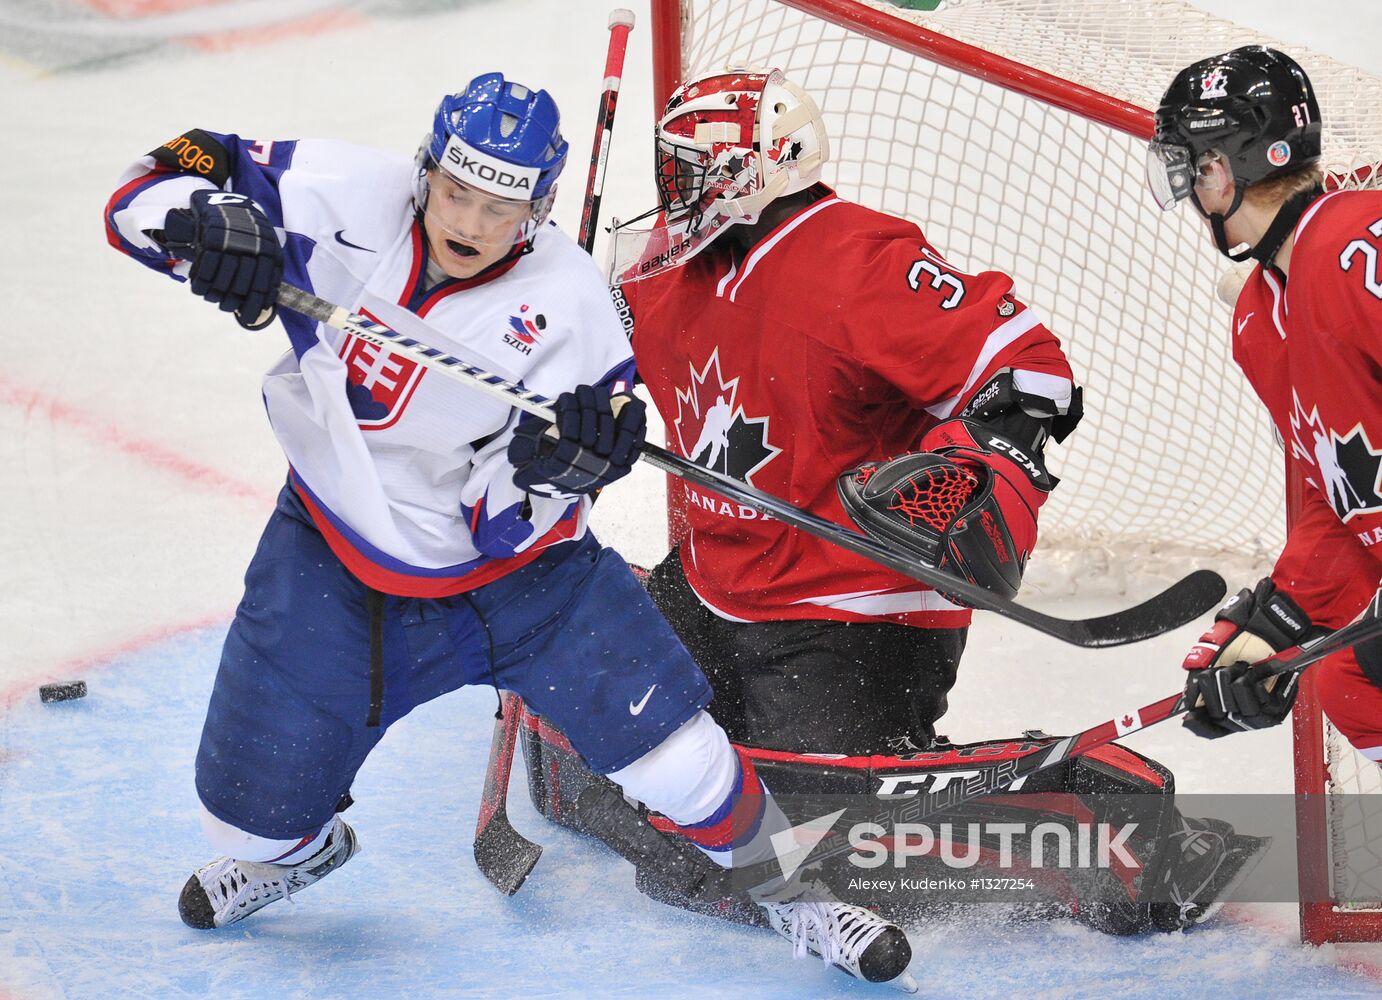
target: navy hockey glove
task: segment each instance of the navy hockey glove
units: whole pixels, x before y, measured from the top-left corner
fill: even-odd
[[[257,204],[244,195],[215,190],[200,190],[192,194],[190,208],[170,210],[165,219],[163,245],[171,252],[191,262],[190,280],[192,292],[218,305],[223,311],[234,312],[239,323],[248,329],[260,329],[272,321],[283,270],[283,250],[272,225]]]
[[[1294,676],[1272,676],[1269,666],[1254,664],[1275,653],[1298,645],[1319,632],[1302,609],[1267,577],[1250,590],[1245,588],[1229,600],[1216,615],[1213,625],[1203,634],[1184,659],[1183,666],[1189,672],[1185,692],[1188,711],[1182,725],[1199,735],[1213,739],[1232,732],[1269,727],[1281,723],[1290,710],[1298,690]]]
[[[629,473],[642,448],[646,429],[646,404],[631,395],[610,396],[604,389],[582,384],[572,392],[562,393],[554,403],[556,425],[529,414],[522,417],[507,450],[510,463],[515,467],[514,483],[526,492],[560,498],[591,494]],[[556,437],[547,432],[555,425]],[[612,403],[619,402],[617,416]]]
[[[1231,664],[1191,671],[1185,689],[1185,700],[1189,709],[1183,720],[1184,727],[1199,736],[1212,739],[1232,733],[1266,728],[1280,724],[1289,715],[1298,691],[1298,675],[1294,673],[1279,674],[1274,672],[1274,664],[1238,661]]]

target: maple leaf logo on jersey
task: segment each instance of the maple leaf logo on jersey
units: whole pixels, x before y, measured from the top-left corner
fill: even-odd
[[[1360,422],[1344,436],[1324,426],[1316,407],[1307,413],[1298,396],[1294,396],[1295,408],[1290,418],[1293,456],[1316,470],[1314,475],[1307,474],[1307,481],[1325,495],[1341,521],[1346,522],[1358,514],[1382,510],[1382,452],[1374,449]]]
[[[737,397],[739,376],[726,381],[721,372],[717,347],[699,373],[690,365],[690,385],[684,390],[676,389],[678,413],[673,425],[681,454],[700,466],[725,474],[752,485],[752,476],[782,450],[768,443],[769,417],[747,418]]]

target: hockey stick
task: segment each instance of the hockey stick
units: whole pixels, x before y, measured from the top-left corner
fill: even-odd
[[[523,709],[521,700],[511,692],[501,694],[499,717],[496,722],[482,793],[473,848],[477,867],[493,885],[506,895],[513,895],[521,886],[541,855],[542,847],[526,839],[513,828],[507,817],[506,801],[511,771]]]
[[[575,808],[583,825],[637,867],[645,869],[665,885],[694,901],[741,900],[742,886],[769,882],[781,876],[774,860],[732,874],[708,861],[700,865],[676,848],[615,790],[594,784],[580,794]],[[982,773],[980,779],[947,784],[944,791],[907,794],[907,821],[919,821],[974,800],[1019,786],[1025,779],[1188,711],[1182,691],[1149,704],[1120,714],[1083,731],[1058,739]],[[1382,636],[1382,590],[1378,591],[1361,616],[1349,625],[1267,658],[1277,675],[1297,678],[1309,666],[1335,653]],[[812,864],[854,849],[848,843],[812,855]]]
[[[1084,647],[1104,647],[1140,641],[1179,627],[1218,605],[1227,592],[1223,579],[1211,571],[1199,569],[1147,601],[1128,609],[1090,619],[1064,619],[1044,614],[1007,600],[983,588],[889,549],[883,543],[848,529],[730,477],[699,465],[648,442],[639,457],[658,469],[709,490],[963,600],[974,608],[990,611],[1071,644]],[[372,319],[349,311],[285,283],[280,286],[278,304],[384,349],[407,356],[418,363],[481,390],[521,410],[553,421],[549,399],[484,369],[405,336]]]
[[[634,24],[634,13],[622,8],[611,12],[608,26],[611,33],[604,78],[604,89],[598,114],[595,137],[586,189],[587,193],[578,234],[578,242],[588,254],[592,251],[602,195],[616,109],[629,34]]]
[[[507,817],[506,800],[524,702],[514,693],[503,694],[485,774],[473,852],[477,867],[493,885],[506,895],[515,894],[538,861],[543,848],[518,834]],[[593,246],[612,134],[612,129],[629,35],[634,23],[634,13],[623,8],[612,11],[609,20],[610,37],[602,94],[578,240],[588,254]]]

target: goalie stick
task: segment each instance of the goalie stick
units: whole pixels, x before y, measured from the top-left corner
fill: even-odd
[[[499,716],[496,722],[484,781],[473,849],[477,867],[493,885],[506,895],[513,895],[521,886],[541,855],[542,847],[526,839],[514,829],[507,817],[506,799],[522,713],[522,701],[512,691],[501,694]]]
[[[743,886],[770,882],[782,876],[776,859],[732,873],[707,860],[700,865],[650,826],[646,818],[615,789],[597,783],[582,791],[575,808],[582,824],[636,866],[653,873],[665,886],[695,902],[721,901],[721,910],[743,910]],[[908,822],[920,821],[973,800],[1019,786],[1024,780],[1122,738],[1187,712],[1183,690],[1142,707],[1118,713],[1113,718],[1068,737],[1050,739],[1047,744],[985,772],[985,782],[950,783],[943,792],[908,794]],[[1382,591],[1381,589],[1356,621],[1305,643],[1269,656],[1263,661],[1275,664],[1275,675],[1297,677],[1311,665],[1335,653],[1382,636]],[[812,864],[854,849],[848,843],[811,855]]]
[[[523,709],[522,699],[510,692],[502,695],[487,765],[473,849],[476,865],[489,881],[507,896],[518,890],[539,859],[543,848],[521,836],[507,819],[506,798]],[[636,19],[631,11],[621,8],[611,12],[608,24],[610,35],[601,100],[578,238],[580,246],[589,254],[593,246],[612,135],[612,129],[629,35]]]
[[[1047,615],[1003,598],[988,590],[895,551],[870,537],[848,529],[726,475],[698,465],[654,444],[646,443],[639,457],[658,469],[705,488],[960,599],[974,608],[990,611],[1071,644],[1091,648],[1126,644],[1154,637],[1189,622],[1218,605],[1228,591],[1222,577],[1209,570],[1197,570],[1143,603],[1108,615],[1085,619],[1065,619]],[[496,374],[406,336],[373,319],[358,315],[285,283],[280,286],[278,304],[377,346],[407,356],[424,366],[479,389],[524,411],[554,422],[549,399]]]

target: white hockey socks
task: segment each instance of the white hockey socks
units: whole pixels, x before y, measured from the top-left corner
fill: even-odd
[[[662,816],[649,820],[655,828],[683,836],[722,867],[752,865],[774,856],[770,836],[791,826],[753,769],[752,761],[745,755],[737,754],[719,724],[703,710],[641,759],[607,776],[634,797]]]

